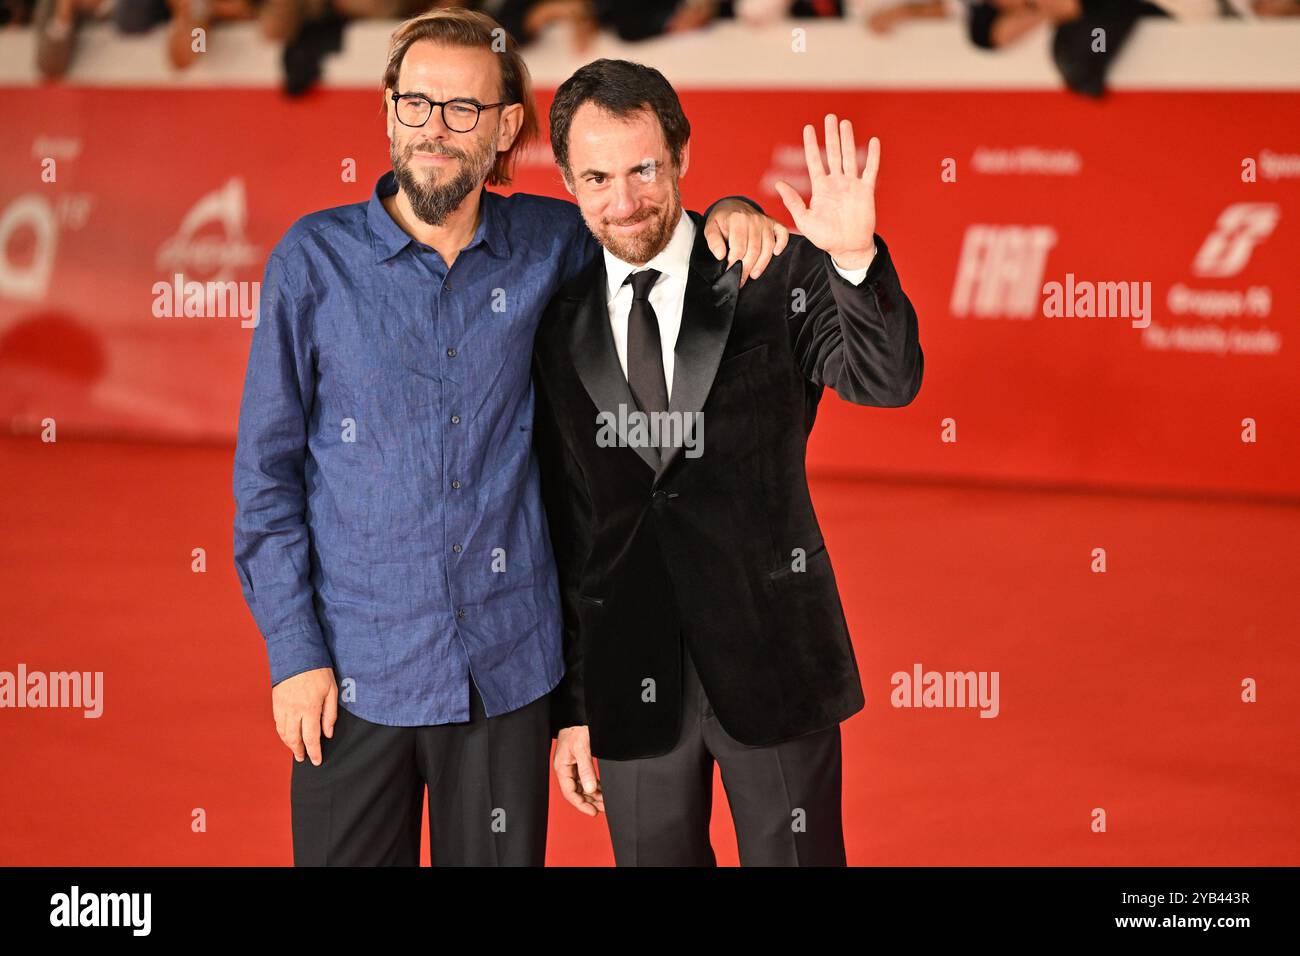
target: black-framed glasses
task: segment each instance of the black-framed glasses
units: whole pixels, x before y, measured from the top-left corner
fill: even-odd
[[[482,104],[466,99],[455,99],[448,101],[436,101],[420,93],[403,93],[395,91],[391,94],[398,120],[405,126],[417,128],[424,126],[432,114],[435,107],[441,108],[443,123],[452,131],[464,133],[472,131],[476,126],[483,110],[507,105],[503,102]]]

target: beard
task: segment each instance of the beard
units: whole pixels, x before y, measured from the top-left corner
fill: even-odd
[[[452,157],[458,160],[454,175],[429,166],[422,176],[411,168],[410,158],[416,150],[411,146],[399,154],[396,143],[390,143],[390,155],[397,183],[407,198],[415,215],[426,224],[437,226],[442,225],[446,219],[470,193],[482,187],[496,157],[495,133],[485,139],[480,147],[471,152],[462,151],[437,143],[426,143],[417,151]]]
[[[673,181],[673,202],[663,207],[646,209],[627,219],[621,220],[603,219],[593,225],[591,221],[587,221],[588,228],[600,244],[616,257],[624,261],[639,265],[646,263],[666,247],[670,240],[682,212],[677,181]],[[634,235],[624,235],[613,230],[613,226],[637,224],[650,219],[650,224]]]

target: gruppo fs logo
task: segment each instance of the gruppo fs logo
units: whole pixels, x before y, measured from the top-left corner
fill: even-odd
[[[1193,274],[1203,277],[1228,277],[1240,273],[1248,263],[1255,247],[1271,235],[1280,217],[1279,205],[1271,203],[1244,202],[1228,205],[1220,215],[1215,226],[1200,248],[1193,262]]]

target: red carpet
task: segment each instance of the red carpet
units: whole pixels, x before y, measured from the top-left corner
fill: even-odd
[[[1261,503],[822,479],[813,489],[853,632],[868,703],[845,727],[845,818],[849,863],[860,865],[1300,865],[1300,708],[1296,696],[1300,508]],[[230,448],[94,443],[65,436],[55,445],[34,438],[0,439],[0,669],[104,671],[105,711],[98,720],[60,709],[0,710],[0,865],[279,865],[291,863],[288,754],[273,729],[265,650],[241,597],[231,558]],[[927,670],[1000,672],[1000,715],[982,720],[974,710],[892,708],[890,675],[918,662]],[[552,788],[549,864],[612,864],[605,823],[577,815]],[[735,842],[719,779],[713,832],[720,863],[736,864]],[[1089,571],[1096,547],[1106,548],[1108,573]],[[191,550],[206,548],[207,572],[191,572]],[[1240,701],[1245,678],[1258,682],[1258,703]],[[1093,808],[1106,811],[1107,833],[1090,831]],[[196,807],[206,812],[207,832],[190,829]]]

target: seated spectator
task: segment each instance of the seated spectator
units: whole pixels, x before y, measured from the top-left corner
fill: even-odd
[[[27,25],[30,21],[32,12],[30,3],[26,0],[0,0],[0,27],[15,27]]]
[[[213,22],[250,19],[254,16],[254,10],[249,0],[166,0],[171,14],[171,24],[168,35],[168,52],[172,65],[179,69],[191,65],[210,41],[209,30]],[[195,29],[204,30],[204,41],[200,50],[194,34]]]
[[[115,0],[113,11],[113,21],[120,32],[131,34],[147,32],[157,25],[170,19],[170,10],[166,0]]]
[[[46,79],[59,78],[66,74],[75,49],[77,29],[84,20],[107,17],[111,11],[112,0],[37,0],[32,15],[33,26],[36,32],[36,63],[39,73]]]

